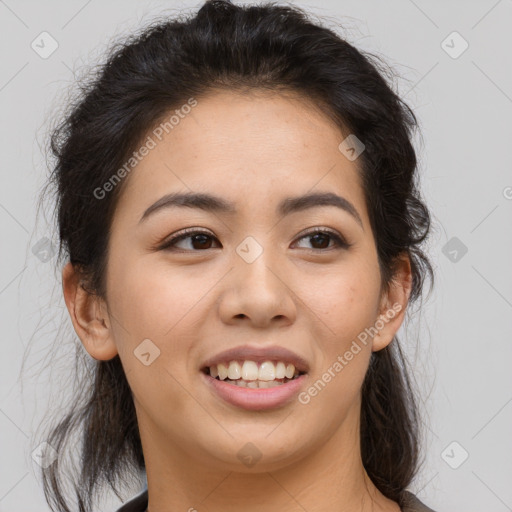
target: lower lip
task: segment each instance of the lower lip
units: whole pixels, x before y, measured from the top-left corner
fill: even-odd
[[[296,378],[283,384],[269,388],[246,388],[213,378],[203,372],[200,372],[207,385],[228,403],[247,410],[262,410],[280,407],[290,402],[297,395],[304,384],[306,379],[306,374],[303,374]]]

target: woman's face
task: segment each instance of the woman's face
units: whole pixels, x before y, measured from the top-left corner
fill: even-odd
[[[372,350],[379,350],[389,343],[401,323],[406,296],[381,294],[381,275],[358,170],[359,159],[349,159],[338,147],[347,135],[304,100],[280,95],[218,92],[202,99],[171,128],[148,133],[154,143],[129,175],[113,220],[109,249],[105,330],[94,342],[83,341],[92,357],[108,359],[119,353],[133,396],[147,462],[153,454],[183,457],[210,467],[248,471],[276,469],[301,460],[333,442],[357,446],[361,387]],[[264,351],[275,346],[287,349],[305,361],[307,370],[298,388],[278,401],[267,398],[280,387],[257,390],[232,386],[234,402],[218,393],[203,371],[206,363],[222,351],[247,346]],[[227,209],[172,205],[150,208],[168,194],[208,194],[231,206]],[[329,194],[343,199],[327,204],[296,200],[311,194]],[[203,235],[187,237],[164,249],[165,242],[189,227]],[[288,355],[267,358],[289,364]],[[250,401],[249,393],[263,395],[260,401]],[[257,462],[253,470],[247,462],[252,454]],[[250,361],[254,358],[233,356],[233,360]],[[338,244],[337,237],[351,245]],[[403,298],[397,308],[395,298]]]

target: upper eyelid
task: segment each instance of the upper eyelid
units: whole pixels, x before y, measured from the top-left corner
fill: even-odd
[[[194,227],[185,228],[181,231],[179,231],[174,234],[168,236],[164,240],[170,240],[175,239],[182,236],[190,236],[196,234],[203,234],[211,236],[218,239],[217,235],[210,231],[204,228]],[[340,236],[344,239],[344,235],[334,228],[329,227],[320,225],[308,228],[298,233],[295,237],[301,237],[306,236],[311,233],[315,233],[319,231],[324,231],[331,232]]]

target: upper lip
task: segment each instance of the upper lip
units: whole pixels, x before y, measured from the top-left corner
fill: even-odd
[[[217,354],[203,362],[201,369],[221,363],[225,363],[234,360],[248,360],[256,362],[262,362],[270,360],[279,361],[286,363],[292,363],[299,372],[309,372],[309,366],[306,360],[297,354],[284,347],[275,345],[271,346],[265,346],[243,345],[245,346],[234,347],[223,351]]]

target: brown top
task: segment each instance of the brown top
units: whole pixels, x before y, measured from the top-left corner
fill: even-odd
[[[148,496],[147,487],[144,490],[135,496],[119,508],[116,512],[146,512],[148,501]],[[408,491],[405,491],[406,501],[402,508],[402,512],[435,512],[419,500],[415,495]]]

